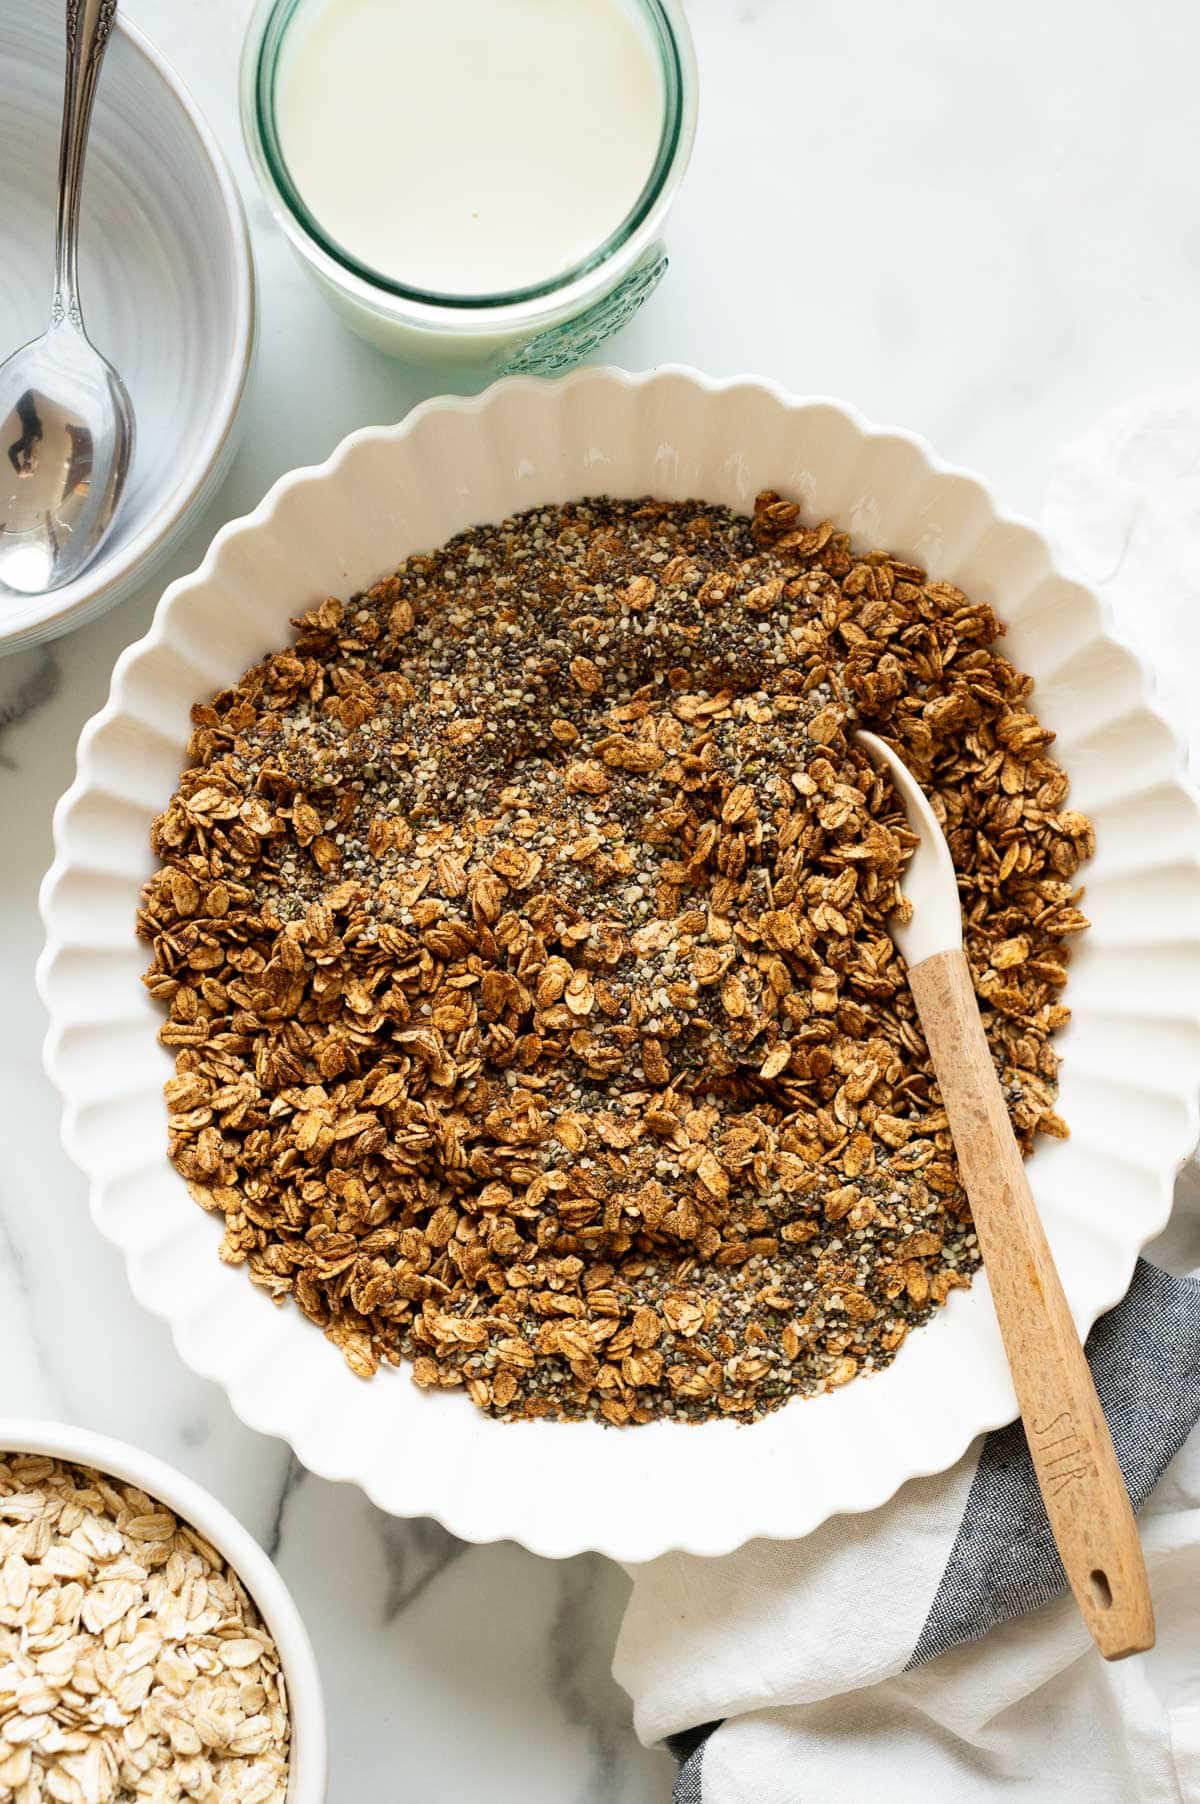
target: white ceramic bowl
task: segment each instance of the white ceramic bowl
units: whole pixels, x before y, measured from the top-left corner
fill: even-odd
[[[225,159],[192,99],[157,50],[121,15],[106,57],[97,97],[85,179],[80,256],[82,296],[89,333],[126,380],[136,413],[139,442],[119,522],[98,560],[72,583],[44,597],[26,597],[0,589],[0,653],[55,636],[95,616],[144,581],[218,483],[235,448],[234,424],[248,380],[254,343],[253,265],[240,200]],[[64,53],[62,0],[26,0],[0,10],[0,218],[4,223],[0,273],[0,357],[45,329],[52,281],[54,208]]]
[[[132,1484],[162,1502],[209,1541],[241,1579],[278,1648],[288,1692],[292,1736],[287,1804],[323,1804],[326,1795],[327,1741],[323,1697],[313,1649],[298,1610],[273,1563],[250,1534],[227,1509],[197,1483],[158,1458],[118,1441],[63,1423],[0,1417],[0,1456],[15,1453],[43,1454],[84,1465]]]
[[[678,368],[641,376],[590,368],[556,383],[509,379],[472,401],[440,400],[417,408],[401,426],[356,433],[321,467],[285,476],[251,517],[223,529],[199,572],[167,591],[149,634],[119,659],[108,704],[82,733],[76,781],[55,814],[56,860],[41,894],[48,939],[38,976],[50,1017],[46,1067],[63,1094],[65,1145],[88,1175],[94,1220],[125,1252],[135,1294],[170,1323],[185,1362],[223,1384],[246,1422],[287,1439],[312,1471],[358,1482],[389,1512],[433,1515],[470,1540],[511,1537],[548,1556],[592,1548],[635,1562],[675,1547],[719,1554],[756,1535],[798,1536],[835,1512],[878,1506],[907,1478],[952,1464],[976,1434],[1015,1415],[1014,1399],[984,1280],[954,1296],[885,1373],[786,1407],[753,1426],[656,1424],[622,1432],[582,1423],[505,1425],[480,1415],[463,1395],[424,1394],[396,1373],[363,1385],[295,1309],[276,1310],[215,1256],[219,1224],[196,1208],[168,1162],[162,1086],[171,1062],[155,1041],[161,1015],[137,980],[148,959],[132,930],[139,885],[152,868],[147,829],[174,789],[189,728],[188,707],[289,637],[288,618],[327,593],[346,595],[466,525],[587,493],[705,497],[746,509],[765,485],[802,499],[808,518],[834,517],[868,545],[890,546],[992,603],[1009,626],[1010,655],[1037,678],[1037,709],[1057,731],[1076,805],[1094,816],[1100,849],[1087,875],[1091,929],[1073,958],[1061,1106],[1074,1137],[1038,1148],[1030,1173],[1077,1321],[1084,1328],[1126,1289],[1138,1248],[1167,1221],[1176,1169],[1197,1142],[1200,1080],[1200,813],[1182,780],[1180,747],[1150,702],[1146,675],[1111,635],[1096,597],[1058,574],[1037,532],[1000,517],[982,485],[939,464],[917,439],[875,430],[836,403],[795,401],[759,381],[717,382]]]

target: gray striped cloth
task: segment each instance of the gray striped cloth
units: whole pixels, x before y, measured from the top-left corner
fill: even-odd
[[[1022,1426],[1018,1422],[986,1437],[946,1566],[905,1669],[910,1671],[1020,1615],[1044,1605],[1066,1589],[1065,1578],[1040,1497]],[[1141,1260],[1124,1301],[1098,1322],[1087,1343],[1088,1356],[1131,1498],[1139,1509],[1200,1418],[1200,1283],[1194,1278],[1176,1278]],[[722,1728],[719,1718],[668,1739],[681,1763],[674,1791],[676,1804],[706,1804],[703,1767],[712,1736]],[[796,1804],[804,1800],[803,1773],[796,1773]]]

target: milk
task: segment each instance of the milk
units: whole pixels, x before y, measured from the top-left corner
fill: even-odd
[[[659,55],[635,0],[323,0],[294,21],[281,54],[274,98],[279,141],[295,187],[324,232],[357,261],[403,285],[457,296],[492,295],[549,281],[590,256],[630,214],[654,166],[662,130],[664,93]]]

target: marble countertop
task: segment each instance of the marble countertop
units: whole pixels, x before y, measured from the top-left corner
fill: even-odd
[[[1200,133],[1193,72],[1200,58],[1200,12],[1175,0],[1130,18],[1125,0],[1011,0],[1007,8],[947,7],[938,0],[690,0],[704,89],[696,158],[669,234],[673,267],[659,294],[603,355],[632,367],[683,359],[717,374],[759,371],[798,391],[834,394],[926,434],[947,458],[980,468],[1009,508],[1036,513],[1055,449],[1119,399],[1193,375],[1200,291]],[[43,1020],[32,979],[40,938],[35,892],[49,858],[51,807],[72,776],[77,731],[103,700],[116,653],[144,630],[164,581],[196,566],[219,523],[251,509],[281,471],[323,458],[350,428],[398,418],[430,385],[347,336],[307,284],[251,187],[236,128],[235,69],[248,1],[132,0],[128,9],[176,65],[210,116],[245,186],[260,280],[262,343],[242,448],[224,487],[158,581],[104,620],[49,649],[0,664],[0,886],[4,1030],[0,1043],[0,1412],[67,1418],[142,1444],[186,1469],[227,1501],[274,1553],[308,1620],[323,1668],[333,1737],[331,1804],[477,1800],[531,1804],[647,1804],[670,1796],[671,1762],[638,1746],[607,1666],[627,1581],[599,1557],[545,1564],[511,1546],[465,1548],[433,1523],[390,1521],[354,1490],[307,1477],[282,1447],[240,1426],[222,1394],[184,1369],[163,1326],[133,1304],[118,1257],[88,1226],[82,1180],[59,1148],[57,1103],[39,1065]]]

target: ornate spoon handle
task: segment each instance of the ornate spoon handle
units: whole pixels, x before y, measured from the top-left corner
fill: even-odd
[[[51,324],[58,326],[68,320],[78,331],[84,328],[77,284],[77,244],[84,164],[97,81],[117,12],[117,0],[66,0],[66,63],[59,163],[55,280],[51,311]]]

